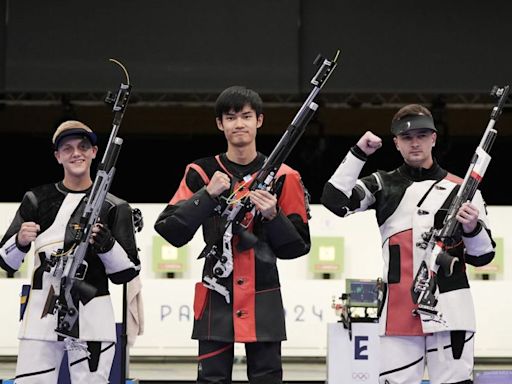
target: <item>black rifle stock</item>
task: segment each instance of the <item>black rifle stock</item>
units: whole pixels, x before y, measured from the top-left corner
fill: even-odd
[[[423,303],[431,307],[435,306],[432,290],[436,288],[432,282],[429,270],[437,273],[439,268],[442,267],[446,275],[450,276],[453,272],[453,268],[458,259],[448,254],[447,249],[454,244],[462,224],[456,219],[456,215],[463,203],[472,200],[491,160],[490,151],[497,135],[497,130],[493,127],[501,114],[509,93],[509,85],[502,87],[494,86],[491,91],[491,95],[499,98],[498,103],[492,108],[490,119],[482,138],[473,156],[469,167],[457,194],[450,204],[441,228],[433,231],[431,240],[433,244],[428,267],[424,261],[419,269],[414,281],[411,291],[414,302]]]
[[[113,110],[114,114],[112,128],[108,143],[102,160],[98,167],[96,175],[90,194],[86,199],[86,203],[73,244],[68,251],[64,253],[65,263],[61,278],[60,291],[56,297],[53,305],[52,312],[58,311],[58,324],[55,330],[59,335],[66,337],[77,338],[78,332],[75,326],[78,316],[77,302],[73,301],[77,294],[85,304],[95,296],[97,289],[84,281],[88,263],[84,260],[89,246],[92,233],[92,228],[97,221],[102,207],[112,182],[115,172],[115,166],[123,141],[117,134],[120,125],[130,96],[131,88],[128,75],[123,65],[113,59],[109,59],[122,67],[127,77],[127,84],[122,83],[116,95],[109,92],[105,100],[109,104],[113,104]]]
[[[333,60],[327,60],[319,54],[313,63],[319,67],[311,82],[314,87],[277,144],[261,168],[251,182],[248,188],[249,191],[260,190],[270,190],[273,181],[279,169],[290,153],[306,129],[307,125],[318,108],[315,99],[337,65],[338,50]],[[232,270],[232,259],[231,240],[233,235],[238,235],[240,239],[238,247],[240,251],[252,248],[256,241],[255,235],[246,230],[250,223],[245,221],[248,213],[252,212],[254,217],[254,206],[251,202],[248,194],[235,204],[229,204],[221,214],[226,220],[223,231],[223,249],[219,250],[216,243],[206,245],[199,257],[214,257],[219,260],[213,268],[214,276],[205,276],[204,280],[207,287],[217,291],[224,296],[229,303],[229,293],[226,288],[217,283],[217,278],[228,277]]]

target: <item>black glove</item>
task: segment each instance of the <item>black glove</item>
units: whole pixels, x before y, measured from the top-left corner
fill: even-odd
[[[134,229],[136,232],[140,232],[143,228],[144,224],[143,222],[143,218],[141,210],[137,208],[134,208],[132,211],[132,215],[133,219]]]
[[[96,232],[93,232],[91,237],[92,243],[93,248],[95,249],[97,253],[104,253],[108,252],[113,248],[115,241],[114,237],[112,236],[111,232],[105,224],[99,223],[94,226],[100,231]]]

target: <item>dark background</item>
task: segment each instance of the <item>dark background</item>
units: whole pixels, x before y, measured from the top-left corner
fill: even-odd
[[[53,158],[50,138],[56,126],[65,118],[81,119],[99,133],[101,155],[112,125],[111,108],[102,102],[107,91],[116,91],[125,78],[121,69],[107,60],[114,57],[127,67],[134,90],[119,132],[124,141],[111,191],[134,203],[165,203],[170,199],[182,177],[185,165],[193,159],[225,151],[225,140],[214,124],[213,105],[218,92],[233,84],[247,85],[260,93],[265,101],[265,123],[258,136],[258,149],[268,155],[312,88],[310,81],[316,70],[312,62],[318,53],[330,58],[340,49],[339,65],[318,97],[319,111],[286,162],[300,171],[314,203],[319,203],[322,187],[352,144],[368,129],[383,137],[385,146],[372,157],[362,173],[397,167],[401,160],[389,134],[389,121],[398,108],[413,101],[431,108],[440,132],[435,154],[443,166],[462,177],[486,127],[495,101],[488,94],[493,85],[505,85],[512,81],[512,52],[509,41],[512,3],[505,1],[410,1],[364,2],[341,0],[220,1],[202,0],[62,1],[0,0],[0,127],[2,178],[0,201],[18,202],[29,187],[60,179],[62,171]],[[488,205],[512,205],[512,198],[504,186],[509,174],[509,149],[512,143],[512,116],[507,105],[496,126],[499,133],[491,153],[493,158],[481,186]]]

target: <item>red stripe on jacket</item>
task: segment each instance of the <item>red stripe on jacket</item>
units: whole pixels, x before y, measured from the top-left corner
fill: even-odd
[[[237,245],[239,240],[239,236],[235,235],[232,242],[233,258],[233,310],[234,340],[237,342],[252,342],[257,341],[256,333],[255,284],[255,257],[253,248],[242,252],[237,251]],[[247,182],[240,181],[233,186],[235,193],[235,199],[242,199],[247,193]],[[252,221],[247,230],[252,232]],[[246,218],[251,214],[247,213]]]
[[[418,306],[412,302],[410,290],[415,273],[413,271],[412,230],[410,229],[393,235],[389,240],[389,246],[398,245],[400,248],[400,283],[388,284],[388,296],[386,328],[385,335],[396,336],[404,336],[423,335],[420,317],[412,315],[412,311]]]

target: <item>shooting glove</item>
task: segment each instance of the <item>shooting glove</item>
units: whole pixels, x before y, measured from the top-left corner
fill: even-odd
[[[95,249],[97,253],[104,253],[108,252],[113,248],[115,241],[114,237],[112,236],[111,232],[108,227],[104,224],[99,223],[94,226],[100,230],[94,233],[92,239],[92,245],[94,249]]]

